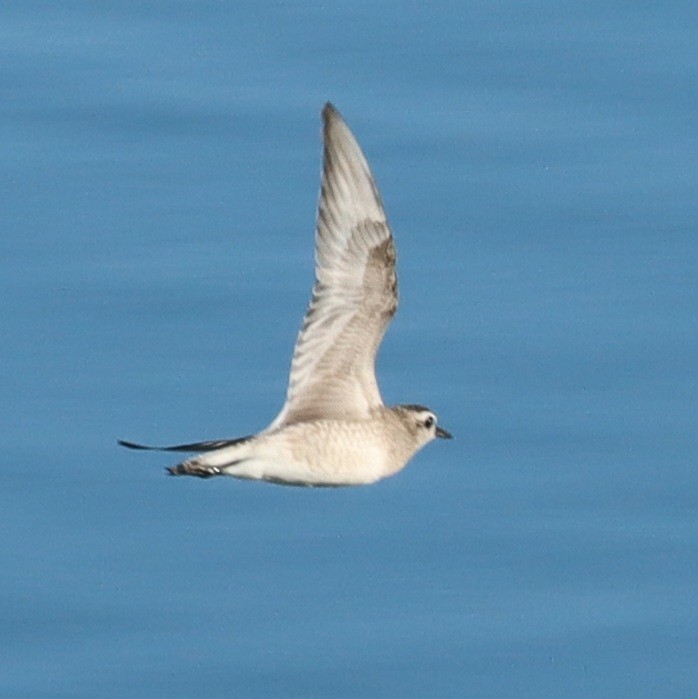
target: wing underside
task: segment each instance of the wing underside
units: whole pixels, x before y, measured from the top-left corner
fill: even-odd
[[[392,237],[373,176],[358,143],[334,107],[328,103],[323,110],[323,166],[316,235],[316,277],[311,301],[294,350],[286,402],[282,410],[268,429],[318,418],[350,419],[367,417],[371,408],[383,404],[375,375],[375,357],[387,327],[397,308],[396,254]]]

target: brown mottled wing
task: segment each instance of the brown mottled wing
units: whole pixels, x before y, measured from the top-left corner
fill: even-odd
[[[295,347],[285,406],[269,428],[321,418],[353,419],[367,417],[371,408],[383,404],[375,376],[375,359],[378,348],[397,306],[397,281],[395,269],[395,249],[378,191],[368,165],[354,137],[335,108],[329,102],[322,112],[324,145],[322,181],[316,235],[316,277],[312,298]]]

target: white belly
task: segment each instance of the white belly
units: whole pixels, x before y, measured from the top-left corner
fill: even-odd
[[[295,425],[275,433],[260,436],[251,446],[249,457],[222,470],[227,474],[238,478],[262,480],[298,485],[315,486],[341,486],[373,483],[393,471],[386,470],[387,452],[384,444],[369,429],[356,429],[356,423],[343,424],[326,422]]]

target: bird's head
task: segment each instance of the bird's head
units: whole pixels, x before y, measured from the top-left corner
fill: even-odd
[[[438,425],[437,418],[434,412],[424,406],[408,404],[396,406],[393,410],[399,417],[404,426],[417,443],[417,450],[436,438],[447,439],[452,439],[452,435],[447,431]]]

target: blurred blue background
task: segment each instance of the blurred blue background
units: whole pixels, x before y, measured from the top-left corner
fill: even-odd
[[[698,400],[698,186],[696,4],[692,2],[331,2],[25,1],[0,7],[0,428],[0,693],[5,697],[659,697],[698,697]],[[117,449],[116,437],[164,443],[243,435],[265,427],[282,405],[292,347],[310,294],[314,221],[320,169],[319,110],[328,98],[342,111],[371,161],[396,236],[402,305],[383,347],[378,367],[386,401],[427,403],[457,440],[429,445],[399,476],[364,489],[306,490],[225,480],[167,479],[162,472],[172,457]]]

